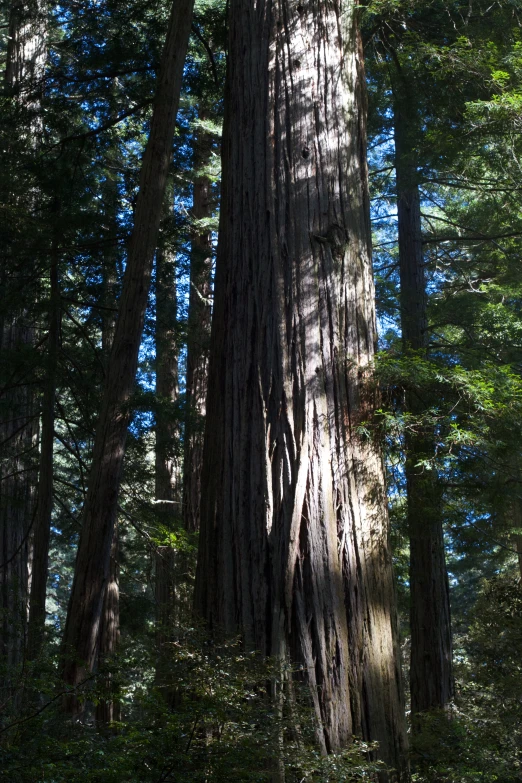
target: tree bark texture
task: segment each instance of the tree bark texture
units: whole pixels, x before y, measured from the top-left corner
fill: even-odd
[[[22,315],[3,326],[1,333],[0,353],[6,372],[1,373],[2,381],[10,388],[0,396],[0,546],[0,660],[10,669],[22,663],[26,641],[30,562],[32,547],[32,535],[35,513],[36,459],[38,444],[38,412],[32,389],[24,383],[25,378],[14,377],[8,370],[17,364],[15,360],[16,354],[26,351],[34,342],[34,329]]]
[[[31,386],[27,384],[29,371],[20,358],[26,356],[25,363],[35,339],[34,324],[27,312],[9,312],[2,301],[0,323],[0,354],[2,361],[0,376],[0,659],[9,668],[19,666],[23,661],[26,642],[28,599],[30,587],[30,563],[32,551],[32,534],[35,513],[36,457],[38,442],[38,406]],[[46,54],[45,19],[44,12],[47,4],[40,2],[23,3],[12,0],[9,16],[9,33],[4,81],[6,92],[14,96],[20,106],[34,113],[29,128],[28,143],[34,147],[40,125],[39,102],[34,93],[34,84],[43,77]],[[7,290],[8,277],[14,265],[13,259],[4,257],[0,274],[2,294]]]
[[[316,715],[318,739],[323,752],[341,748],[355,735],[380,742],[379,756],[396,770],[391,779],[404,776],[405,734],[395,606],[382,461],[378,448],[359,428],[373,413],[369,379],[376,341],[365,148],[364,74],[353,3],[233,0],[230,9],[229,68],[226,98],[222,198],[202,482],[200,547],[196,584],[196,607],[213,628],[242,633],[246,646],[299,664],[310,686]]]
[[[208,361],[210,345],[212,277],[212,244],[210,231],[199,230],[192,242],[187,348],[186,397],[187,405],[187,413],[185,421],[184,454],[183,516],[185,528],[190,531],[198,531],[199,527],[204,423],[208,376]],[[211,217],[211,183],[207,176],[198,176],[194,182],[193,199],[193,218],[197,221]]]
[[[53,509],[53,464],[55,407],[60,320],[60,300],[58,270],[58,255],[56,247],[51,258],[50,277],[49,323],[47,338],[47,364],[41,418],[41,435],[36,514],[35,518],[28,637],[28,655],[30,659],[36,658],[41,648],[45,627],[45,611],[52,509]]]
[[[64,636],[63,679],[69,685],[76,686],[95,665],[98,653],[100,624],[105,587],[109,577],[110,554],[130,411],[130,398],[134,388],[139,348],[148,296],[153,258],[156,248],[180,93],[184,62],[190,30],[193,0],[177,0],[172,5],[168,31],[159,71],[150,134],[143,159],[133,232],[130,240],[117,323],[104,389],[94,448],[93,459],[83,516],[83,524]],[[75,709],[74,700],[66,703],[66,709]]]
[[[453,696],[452,645],[449,587],[445,558],[442,506],[442,492],[436,470],[428,468],[435,455],[434,428],[419,425],[415,431],[407,433],[405,438],[408,524],[410,543],[410,612],[411,639],[410,683],[412,716],[425,711],[447,707]],[[415,159],[415,147],[408,128],[407,107],[398,103],[395,109],[396,170],[399,244],[401,325],[404,350],[427,353],[427,337],[426,286],[422,245],[420,197]],[[427,403],[413,389],[406,394],[406,406],[409,413],[421,415],[426,409]]]
[[[118,649],[120,637],[119,586],[119,542],[118,527],[116,522],[114,529],[111,548],[109,571],[109,576],[106,587],[100,624],[99,665],[102,669],[107,664]],[[102,726],[106,726],[115,721],[119,721],[121,714],[119,700],[108,697],[103,699],[96,705],[95,716],[97,723]],[[110,674],[105,677],[104,684],[108,692],[111,687],[112,678]]]
[[[42,82],[47,54],[46,37],[45,38],[47,2],[43,0],[12,0],[9,17],[9,28],[5,77],[6,87],[10,93],[16,95],[26,108],[35,108],[39,111],[39,100],[38,95],[42,89]]]

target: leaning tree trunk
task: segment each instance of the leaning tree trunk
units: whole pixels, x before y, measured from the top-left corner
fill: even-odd
[[[33,525],[35,516],[36,456],[38,440],[38,408],[32,386],[27,381],[31,371],[27,365],[31,348],[35,341],[34,320],[24,308],[9,306],[8,298],[23,300],[26,294],[18,291],[12,292],[9,277],[16,265],[12,257],[3,255],[0,271],[0,282],[2,295],[0,325],[0,351],[4,369],[0,379],[0,664],[7,666],[5,682],[8,688],[12,685],[16,670],[23,662],[27,630],[27,617]],[[41,124],[39,95],[46,57],[45,16],[46,2],[34,0],[28,4],[13,0],[10,7],[8,40],[4,86],[6,94],[12,97],[23,112],[24,130],[28,146],[35,148]],[[29,209],[34,209],[35,194],[30,193]],[[7,200],[14,198],[8,185]]]
[[[374,440],[363,433],[372,415],[371,367],[376,339],[365,149],[364,77],[353,2],[295,4],[284,0],[255,5],[251,0],[231,0],[222,200],[202,482],[200,551],[196,581],[196,606],[212,627],[242,634],[247,647],[300,664],[310,687],[317,723],[317,736],[323,752],[345,747],[354,735],[379,742],[379,756],[396,770],[391,779],[404,776],[405,737],[394,590],[381,453]]]
[[[98,655],[100,621],[105,590],[109,574],[110,555],[130,411],[130,398],[134,388],[139,348],[147,303],[153,259],[157,243],[161,212],[170,160],[186,50],[190,31],[193,0],[177,0],[172,5],[168,31],[159,71],[150,134],[143,159],[133,232],[130,242],[116,329],[104,389],[94,448],[93,459],[83,515],[83,526],[79,544],[73,585],[64,635],[62,675],[66,684],[77,687],[95,666]],[[77,701],[73,698],[67,700],[65,708],[74,711],[79,707]]]
[[[187,347],[186,395],[187,411],[185,422],[184,450],[183,516],[185,529],[192,531],[199,530],[203,436],[208,376],[208,360],[210,344],[212,278],[212,243],[210,230],[202,229],[196,224],[196,235],[192,242]],[[193,205],[192,214],[195,221],[201,221],[211,216],[211,183],[208,177],[201,175],[195,179],[193,187]]]
[[[427,467],[436,454],[433,427],[419,426],[415,431],[406,433],[406,454],[407,508],[410,545],[410,602],[411,648],[410,681],[412,716],[429,710],[446,708],[453,697],[452,650],[449,586],[445,558],[442,509],[442,492],[436,470]],[[414,154],[415,145],[410,137],[405,107],[397,102],[395,110],[396,169],[399,245],[401,329],[405,351],[427,352],[427,338],[426,287],[422,246],[420,197]],[[406,405],[409,413],[421,415],[428,405],[413,390],[407,393]]]

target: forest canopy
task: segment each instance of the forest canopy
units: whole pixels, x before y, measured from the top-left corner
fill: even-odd
[[[310,782],[516,783],[522,776],[522,2],[518,0],[171,0],[0,0],[0,780],[11,783]]]

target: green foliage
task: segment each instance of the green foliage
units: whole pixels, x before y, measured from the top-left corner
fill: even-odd
[[[89,713],[94,702],[104,698],[118,698],[124,707],[124,718],[105,732],[100,733],[87,723],[83,725],[67,722],[46,694],[47,706],[39,712],[34,710],[5,728],[0,746],[0,779],[14,783],[152,783],[158,781],[171,781],[180,783],[233,780],[244,783],[270,781],[278,769],[284,769],[288,783],[349,783],[366,779],[383,766],[369,760],[373,746],[357,741],[345,751],[323,759],[315,748],[312,710],[307,705],[306,688],[289,691],[287,684],[289,673],[278,663],[260,660],[256,654],[245,653],[237,641],[217,643],[194,631],[185,631],[178,641],[168,644],[169,685],[151,687],[151,670],[146,671],[141,683],[130,677],[120,661],[112,663],[112,672],[120,683],[108,693],[103,688],[103,678],[89,683],[83,697]],[[164,693],[173,689],[173,698],[167,698]]]
[[[413,780],[425,783],[436,781],[483,783],[493,781],[500,783],[514,783],[519,780],[522,772],[522,705],[520,697],[522,690],[522,669],[520,655],[522,640],[522,592],[519,579],[508,576],[496,577],[483,583],[473,612],[469,632],[458,635],[456,654],[457,697],[452,713],[425,715],[422,721],[422,731],[414,738],[413,759],[416,770]]]

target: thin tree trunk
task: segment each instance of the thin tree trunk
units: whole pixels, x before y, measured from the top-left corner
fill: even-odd
[[[130,241],[117,324],[103,395],[100,415],[95,440],[92,466],[83,516],[83,524],[64,636],[62,677],[66,683],[75,687],[93,670],[98,656],[100,623],[105,586],[109,578],[110,555],[130,411],[130,398],[134,388],[138,354],[149,290],[152,264],[156,247],[181,87],[184,60],[190,31],[193,0],[177,0],[172,6],[166,42],[160,66],[150,134],[143,160],[135,216],[134,230]],[[74,711],[78,708],[75,698],[67,700],[66,709]]]
[[[120,637],[119,576],[120,541],[118,523],[116,518],[112,539],[108,580],[106,585],[99,632],[98,667],[103,670],[110,663],[118,649]],[[103,303],[105,308],[102,312],[102,350],[105,373],[107,373],[116,326],[116,288],[118,276],[117,268],[118,262],[118,250],[116,247],[107,257],[103,266]],[[121,707],[117,698],[106,697],[99,700],[95,709],[95,719],[98,727],[105,732],[111,723],[119,721],[121,717]],[[117,189],[112,182],[105,200],[111,213],[110,217],[116,229],[116,213],[120,206]],[[112,685],[112,673],[106,673],[103,682],[104,689],[109,693]]]
[[[173,255],[160,243],[156,256],[156,394],[158,403],[156,418],[155,485],[156,509],[165,530],[172,531],[176,520],[181,520],[181,475],[179,454],[180,446],[180,434],[179,423],[174,407],[179,401],[176,273]],[[172,690],[169,686],[168,644],[171,640],[179,609],[178,552],[171,544],[157,547],[155,554],[155,595],[157,631],[156,636],[157,649],[156,682],[163,690],[168,702],[172,697]],[[173,209],[170,203],[167,209]]]
[[[446,708],[453,697],[452,646],[449,587],[445,558],[442,507],[442,492],[436,470],[429,467],[435,456],[434,432],[431,427],[420,426],[413,432],[408,432],[405,439],[408,524],[410,543],[410,602],[411,650],[410,676],[411,708],[412,717],[429,710]],[[396,171],[399,243],[401,327],[405,351],[427,352],[426,287],[422,246],[420,198],[414,155],[415,146],[408,132],[407,110],[397,103],[395,112]],[[406,407],[411,414],[423,414],[428,404],[412,391],[407,394]]]
[[[51,523],[53,504],[53,459],[55,412],[56,382],[59,342],[60,300],[58,269],[58,252],[55,246],[51,260],[50,281],[49,322],[47,341],[47,375],[45,383],[41,421],[41,433],[40,456],[36,515],[35,519],[28,638],[28,657],[32,660],[38,656],[42,644],[45,627],[45,609]]]
[[[208,376],[208,360],[210,345],[212,277],[212,244],[210,231],[199,230],[192,242],[187,348],[187,362],[186,385],[187,414],[185,419],[184,452],[183,516],[185,529],[198,532],[199,526],[204,423]],[[192,215],[198,221],[211,217],[211,183],[208,177],[198,176],[194,182]]]
[[[176,273],[173,255],[160,245],[156,254],[156,392],[158,402],[156,426],[155,473],[155,497],[161,512],[169,517],[180,517],[180,490],[181,474],[179,453],[180,436],[179,421],[176,415],[175,407],[179,400]]]
[[[175,689],[170,672],[171,668],[169,649],[169,644],[174,641],[174,634],[177,618],[178,601],[176,579],[176,557],[177,553],[174,547],[170,545],[157,547],[155,554],[155,576],[154,591],[156,614],[156,642],[157,654],[155,676],[155,683],[161,690],[167,704],[172,705],[175,699]]]
[[[202,482],[200,547],[196,583],[196,607],[213,628],[242,633],[246,647],[300,664],[309,684],[315,710],[318,742],[324,752],[345,747],[355,735],[379,742],[379,756],[395,769],[389,779],[405,777],[405,735],[395,605],[382,460],[377,444],[362,433],[373,412],[370,366],[374,355],[375,325],[365,147],[364,76],[353,3],[292,5],[285,0],[255,5],[248,0],[233,0],[230,9],[229,67],[225,117],[223,184]]]
[[[513,537],[515,546],[515,550],[517,554],[519,574],[522,586],[522,508],[522,499],[518,495],[514,498],[513,503],[512,526],[515,528],[516,532]]]

